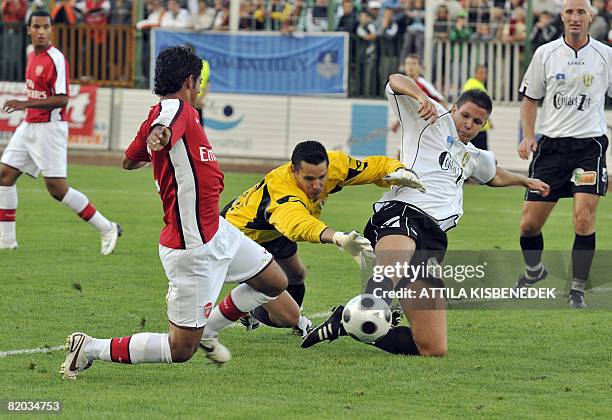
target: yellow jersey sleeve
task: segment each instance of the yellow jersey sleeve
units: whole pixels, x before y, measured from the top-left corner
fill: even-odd
[[[375,184],[382,187],[389,187],[391,183],[382,179],[386,175],[405,166],[398,160],[382,156],[371,156],[361,160],[354,158],[342,152],[337,151],[328,153],[330,161],[330,179],[335,178],[339,179],[338,185],[340,188],[344,186],[353,185]]]
[[[312,216],[306,206],[308,205],[296,196],[286,196],[272,204],[268,210],[271,214],[269,218],[270,223],[284,236],[295,242],[304,241],[315,243],[321,243],[321,233],[328,227],[325,223]]]

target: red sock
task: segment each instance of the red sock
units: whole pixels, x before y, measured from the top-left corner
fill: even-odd
[[[114,338],[111,341],[110,352],[112,361],[118,363],[131,364],[130,354],[129,349],[129,344],[131,339],[131,335],[126,337]]]
[[[85,208],[79,213],[78,214],[83,220],[88,221],[91,219],[96,212],[96,208],[89,202]]]
[[[231,321],[235,321],[247,314],[239,310],[234,303],[231,297],[231,292],[224,299],[219,306],[220,311],[224,317]]]

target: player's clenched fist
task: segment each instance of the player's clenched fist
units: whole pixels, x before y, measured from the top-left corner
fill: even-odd
[[[150,132],[147,138],[147,144],[149,148],[153,151],[159,151],[163,149],[167,145],[170,140],[171,136],[171,132],[169,128],[164,126],[158,125],[153,128]]]
[[[362,266],[362,254],[368,257],[373,256],[374,252],[370,242],[368,239],[362,236],[356,231],[352,231],[350,232],[335,232],[332,238],[333,243],[340,247],[351,255],[358,265]]]
[[[435,122],[438,116],[437,111],[435,106],[425,95],[421,95],[421,98],[419,99],[420,105],[418,112],[419,117],[431,124]]]

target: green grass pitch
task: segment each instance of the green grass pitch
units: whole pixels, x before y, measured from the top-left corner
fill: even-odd
[[[508,418],[612,418],[612,315],[608,310],[562,311],[449,311],[449,356],[442,358],[396,357],[347,338],[306,350],[299,348],[299,339],[285,330],[263,328],[247,333],[241,328],[230,328],[222,333],[222,340],[233,353],[233,361],[220,368],[207,362],[200,352],[185,364],[129,366],[98,362],[75,381],[63,381],[57,373],[65,353],[61,351],[0,357],[0,400],[26,399],[63,401],[63,416],[73,418],[263,418]],[[62,345],[69,332],[82,331],[97,337],[123,336],[141,331],[164,332],[167,328],[165,296],[166,282],[156,249],[162,223],[161,206],[149,169],[129,172],[114,167],[70,166],[70,184],[83,191],[106,216],[123,224],[125,231],[112,257],[100,257],[98,233],[47,194],[41,181],[24,177],[19,181],[18,240],[21,248],[15,252],[0,252],[0,351]],[[518,228],[523,190],[466,186],[465,197],[465,214],[458,227],[449,233],[450,250],[518,249]],[[350,258],[330,245],[300,244],[300,253],[309,270],[305,314],[320,314],[358,294],[360,273]],[[373,186],[347,188],[330,198],[321,217],[336,229],[362,229],[381,190]],[[546,248],[562,250],[572,248],[571,201],[564,200],[554,212],[545,229]],[[598,249],[612,249],[611,201],[603,199],[598,212]],[[261,175],[228,173],[223,203],[259,180]]]

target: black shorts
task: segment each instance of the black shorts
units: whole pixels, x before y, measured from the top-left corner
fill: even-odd
[[[364,236],[375,246],[377,241],[381,238],[388,235],[399,235],[408,236],[416,241],[416,252],[411,263],[416,264],[423,262],[427,263],[428,258],[435,257],[439,263],[443,261],[448,243],[446,232],[442,231],[434,219],[406,203],[397,201],[391,201],[385,203],[379,210],[374,213],[364,229]]]
[[[260,245],[273,255],[275,259],[283,259],[288,258],[296,254],[297,250],[297,243],[292,241],[284,236],[282,236],[271,241],[260,243]]]
[[[530,177],[539,179],[549,184],[551,188],[550,194],[545,197],[528,190],[525,196],[525,200],[532,201],[556,202],[559,198],[571,197],[578,192],[605,196],[607,188],[606,152],[608,145],[608,140],[605,135],[600,137],[579,139],[571,138],[549,138],[544,136],[540,139],[538,148],[530,165],[529,172]],[[582,169],[582,175],[577,175],[575,171]]]

